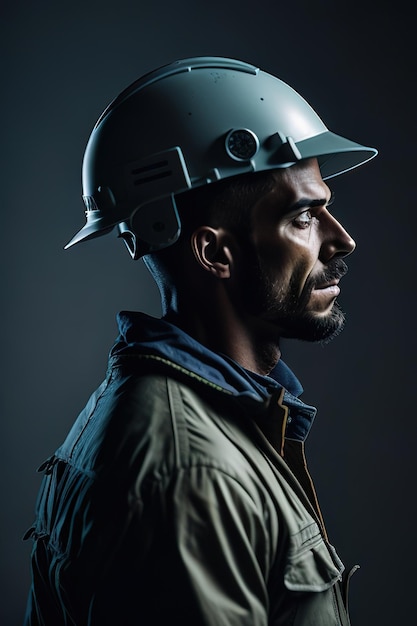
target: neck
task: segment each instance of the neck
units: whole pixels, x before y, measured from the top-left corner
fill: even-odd
[[[226,355],[248,370],[266,376],[276,365],[281,355],[279,347],[279,339],[268,337],[255,322],[244,318],[236,313],[229,300],[220,297],[219,299],[210,299],[210,303],[202,302],[199,307],[194,300],[192,310],[189,305],[181,306],[181,298],[175,298],[175,306],[168,307],[164,312],[163,318],[179,327],[185,332],[214,352]]]

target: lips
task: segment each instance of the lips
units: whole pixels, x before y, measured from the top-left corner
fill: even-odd
[[[323,290],[327,289],[336,288],[339,292],[340,290],[338,286],[339,283],[339,279],[334,279],[334,280],[324,283],[317,285],[313,288],[316,290]]]
[[[315,290],[320,292],[329,296],[335,297],[339,295],[340,293],[340,289],[338,285],[336,284],[332,284],[334,285],[329,285]]]
[[[324,302],[334,301],[340,293],[340,289],[338,285],[340,279],[334,279],[327,282],[318,284],[313,289],[311,294],[317,298],[317,297]]]

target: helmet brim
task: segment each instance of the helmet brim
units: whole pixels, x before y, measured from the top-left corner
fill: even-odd
[[[330,131],[326,131],[317,135],[296,143],[296,145],[303,159],[312,158],[317,158],[323,180],[331,178],[344,173],[365,163],[375,157],[379,153],[375,148],[364,146],[334,133]]]

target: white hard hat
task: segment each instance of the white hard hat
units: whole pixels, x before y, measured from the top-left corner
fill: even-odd
[[[377,149],[363,146],[331,132],[306,101],[286,83],[254,66],[237,60],[218,57],[196,57],[175,62],[147,74],[123,91],[105,110],[97,122],[88,141],[83,164],[83,197],[86,207],[86,224],[65,247],[107,233],[117,225],[134,259],[170,245],[177,240],[180,232],[180,223],[175,203],[175,194],[239,175],[291,166],[301,159],[317,157],[323,179],[331,178],[366,162],[377,154]]]

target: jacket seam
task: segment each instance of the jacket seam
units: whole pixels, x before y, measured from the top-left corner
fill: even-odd
[[[101,392],[95,400],[94,404],[89,412],[88,416],[83,426],[74,441],[69,452],[67,460],[72,459],[74,451],[85,430],[91,419],[96,409],[99,402],[107,390],[111,381],[112,377],[111,375],[106,378],[105,384]]]
[[[111,368],[120,368],[124,364],[116,362],[123,359],[150,360],[155,361],[165,365],[171,369],[175,370],[185,375],[190,378],[227,395],[234,395],[231,391],[224,389],[222,386],[212,382],[197,374],[169,360],[157,355],[147,354],[126,354],[122,356],[115,356],[111,358]]]
[[[178,393],[178,388],[170,384],[170,380],[167,376],[165,379],[166,390],[169,404],[169,413],[173,436],[174,448],[175,465],[180,468],[182,454],[187,455],[188,450],[184,450],[186,446],[186,437],[182,437],[180,436],[178,419],[179,415],[182,419],[183,408],[183,402],[181,393]],[[181,426],[185,423],[181,418]],[[177,408],[176,404],[180,404],[182,406]]]

